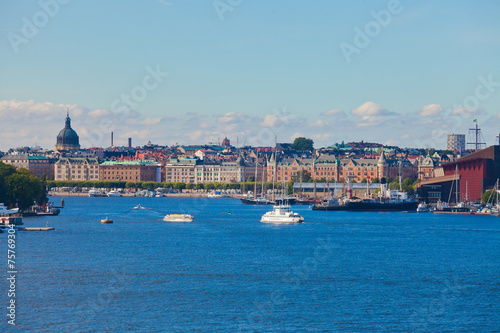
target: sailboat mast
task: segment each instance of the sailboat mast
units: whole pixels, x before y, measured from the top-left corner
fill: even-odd
[[[266,180],[265,177],[264,170],[263,168],[262,177],[262,188],[261,192],[263,197],[265,196],[265,185],[264,185]]]
[[[257,191],[256,193],[257,187],[257,176],[258,170],[257,172],[258,160],[258,154],[257,152],[255,163],[255,171],[254,188],[254,198],[258,197],[257,196]]]

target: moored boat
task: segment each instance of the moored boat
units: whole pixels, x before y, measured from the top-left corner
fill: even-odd
[[[401,201],[377,200],[365,199],[363,200],[354,200],[347,202],[346,206],[346,210],[351,211],[416,211],[418,205],[418,201]]]
[[[312,206],[312,210],[333,211],[347,210],[347,206],[344,201],[340,201],[336,198],[331,198],[329,199],[324,201],[320,203],[316,203]]]
[[[458,204],[453,206],[449,206],[445,203],[438,202],[438,204],[436,208],[433,212],[433,213],[440,214],[474,214],[474,211],[462,203],[458,203]]]
[[[376,199],[349,199],[346,204],[347,211],[416,211],[416,210],[420,202],[413,200],[408,200],[408,196],[406,192],[395,190],[391,190],[387,188],[387,184],[381,184],[380,196]]]
[[[122,196],[120,192],[117,190],[112,190],[108,192],[107,195],[109,197],[120,197]]]
[[[17,208],[13,209],[9,209],[2,203],[0,203],[0,226],[4,227],[10,225],[22,225],[23,223],[23,218],[21,214],[19,213],[19,209]]]
[[[92,188],[92,189],[88,191],[88,196],[91,197],[97,197],[104,196],[104,195],[101,191],[94,188]]]
[[[419,212],[430,212],[432,210],[430,206],[425,203],[419,203],[419,204],[416,211]]]
[[[273,202],[265,198],[261,197],[256,197],[258,198],[240,198],[242,204],[255,205],[270,205],[274,204]]]
[[[208,193],[208,198],[226,198],[229,196],[225,193],[220,191],[216,191],[214,192],[213,192],[209,194]]]

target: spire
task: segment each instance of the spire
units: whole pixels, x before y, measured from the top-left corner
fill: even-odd
[[[71,128],[71,120],[69,116],[69,106],[67,109],[67,114],[65,126],[67,128]]]
[[[384,152],[383,150],[378,161],[378,164],[381,165],[386,164],[386,161]]]

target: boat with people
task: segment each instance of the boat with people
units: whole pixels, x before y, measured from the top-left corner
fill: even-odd
[[[163,219],[163,221],[172,222],[192,222],[194,219],[195,218],[191,215],[187,214],[167,214]]]
[[[9,209],[2,203],[0,203],[0,226],[4,227],[10,225],[23,225],[23,218],[21,214],[19,212],[19,208]]]
[[[147,209],[139,204],[136,206],[132,208],[136,210],[139,209]]]
[[[59,215],[61,209],[53,207],[52,203],[48,202],[48,203],[41,205],[34,205],[30,207],[27,211],[23,211],[22,214],[23,217],[44,216],[55,216]]]
[[[273,210],[264,214],[261,219],[261,222],[268,223],[274,223],[278,224],[285,223],[300,223],[304,221],[304,217],[299,214],[292,211],[289,205],[274,205]]]

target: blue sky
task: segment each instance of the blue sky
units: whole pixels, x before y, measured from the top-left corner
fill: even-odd
[[[500,130],[500,19],[500,1],[353,1],[173,0],[116,1],[42,0],[2,2],[0,6],[0,122],[7,125],[0,133],[0,150],[37,143],[48,150],[54,147],[56,133],[63,127],[66,107],[70,108],[74,128],[80,135],[82,147],[109,146],[109,132],[115,131],[115,145],[123,145],[130,136],[136,146],[149,141],[161,144],[216,142],[226,136],[237,144],[272,145],[274,141],[289,142],[298,136],[312,137],[317,148],[342,141],[373,141],[409,147],[446,147],[446,133],[466,133],[477,117],[487,143],[492,145]],[[346,56],[341,45],[357,48],[357,52]],[[134,105],[127,105],[122,96],[135,94]],[[27,34],[26,21],[38,30]],[[150,75],[155,71],[161,73],[157,81]],[[366,35],[362,44],[357,30]]]

